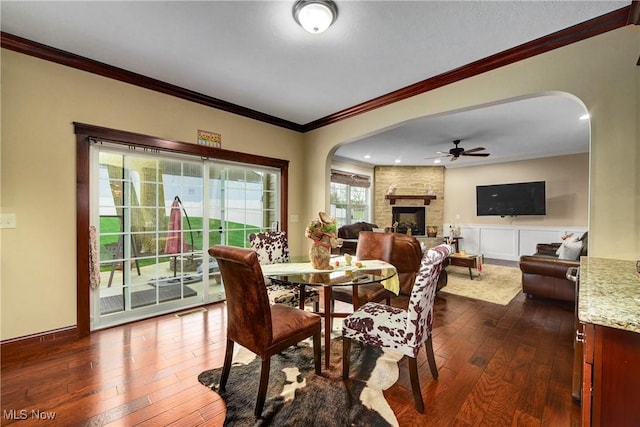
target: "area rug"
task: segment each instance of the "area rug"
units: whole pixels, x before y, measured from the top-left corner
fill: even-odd
[[[321,426],[325,427],[360,426],[398,426],[398,421],[382,393],[398,380],[398,363],[400,355],[368,346],[362,346],[354,342],[351,351],[351,365],[349,381],[342,381],[342,337],[332,339],[331,369],[327,371],[323,365],[322,375],[316,375],[314,370],[312,346],[307,340],[272,357],[268,389],[262,416],[258,419],[254,415],[259,380],[260,362],[252,353],[241,347],[235,355],[225,392],[219,392],[218,387],[222,367],[202,372],[198,378],[201,383],[220,394],[228,407],[224,426]]]
[[[447,286],[441,289],[441,292],[458,295],[466,297],[485,301],[505,306],[509,304],[512,299],[522,291],[521,272],[518,268],[487,264],[482,265],[482,272],[476,277],[477,271],[472,269],[474,276],[472,281],[469,277],[469,272],[468,268],[452,266],[447,266],[448,278]]]

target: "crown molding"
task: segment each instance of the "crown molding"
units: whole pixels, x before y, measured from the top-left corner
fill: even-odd
[[[540,38],[513,48],[482,59],[378,97],[304,125],[304,132],[314,130],[346,119],[447,85],[465,79],[571,44],[627,25],[631,5]]]
[[[335,113],[303,125],[279,118],[161,81],[19,37],[5,32],[0,32],[1,47],[35,57],[128,83],[221,110],[298,132],[308,132],[441,87],[465,79],[610,31],[631,24],[640,25],[640,1],[634,0],[630,5],[612,12],[499,53],[405,87]]]
[[[88,72],[117,80],[207,106],[295,131],[299,132],[303,130],[302,125],[282,119],[225,101],[142,75],[42,44],[4,32],[0,32],[1,47],[28,55]]]

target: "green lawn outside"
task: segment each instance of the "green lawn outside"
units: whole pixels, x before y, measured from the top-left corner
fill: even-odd
[[[116,234],[121,232],[120,227],[120,220],[116,217],[100,217],[100,252],[101,260],[107,260],[112,258],[119,236]],[[259,227],[244,225],[246,224],[231,222],[225,222],[226,228],[227,244],[232,246],[247,247],[249,234],[261,231]],[[183,218],[183,226],[186,231],[190,229],[191,233],[187,232],[185,235],[186,242],[189,248],[196,248],[196,250],[202,250],[203,246],[203,235],[202,231],[203,217],[190,217],[188,222]],[[225,228],[219,219],[209,219],[210,238],[209,245],[221,243],[222,234],[218,230]],[[155,256],[154,258],[140,259],[139,262],[140,266],[155,264],[157,262]],[[106,271],[112,268],[108,265],[103,265],[101,270]],[[160,262],[166,261],[170,258],[168,256],[160,257]],[[168,217],[165,222],[168,224]]]

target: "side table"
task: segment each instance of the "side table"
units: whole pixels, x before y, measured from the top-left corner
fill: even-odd
[[[449,265],[461,267],[465,267],[469,269],[469,275],[471,280],[473,280],[472,268],[481,271],[481,267],[483,262],[483,255],[479,254],[479,255],[468,254],[464,256],[457,254],[451,254],[449,257]]]

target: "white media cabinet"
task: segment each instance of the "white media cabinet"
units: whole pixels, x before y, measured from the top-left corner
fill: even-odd
[[[535,226],[501,225],[460,225],[462,238],[459,243],[460,249],[472,254],[483,254],[484,258],[488,258],[518,261],[521,255],[531,255],[535,253],[537,243],[546,243],[561,242],[561,236],[571,232],[580,235],[586,231],[587,227]],[[444,224],[444,230],[447,235],[450,224]]]

